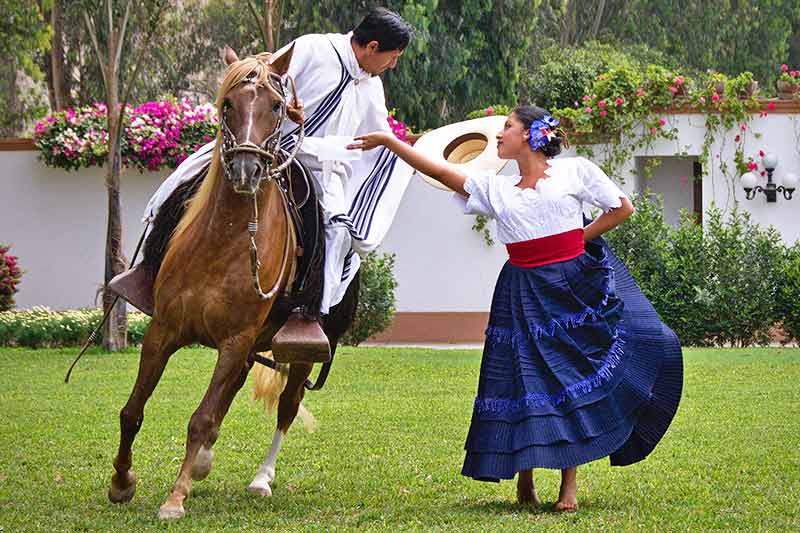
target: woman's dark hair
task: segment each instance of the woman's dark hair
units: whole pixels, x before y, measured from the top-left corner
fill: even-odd
[[[405,49],[413,36],[413,29],[400,15],[385,8],[375,7],[370,10],[364,18],[353,31],[353,37],[358,44],[363,47],[373,40],[379,43],[378,51],[399,50]]]
[[[531,125],[535,120],[541,119],[546,115],[551,115],[548,111],[542,108],[532,105],[520,105],[514,109],[513,113],[520,121],[527,130]],[[556,137],[548,142],[545,146],[540,149],[543,154],[548,158],[554,157],[560,154],[562,149],[562,145],[569,148],[569,144],[565,132],[559,128],[553,130],[556,135]]]

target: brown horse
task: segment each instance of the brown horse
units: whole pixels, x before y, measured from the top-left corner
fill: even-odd
[[[286,75],[293,49],[277,57],[265,54],[240,60],[230,48],[225,52],[228,68],[216,101],[222,126],[218,136],[210,169],[173,233],[154,282],[154,315],[143,340],[137,379],[129,400],[120,413],[121,437],[108,496],[112,502],[128,502],[135,493],[136,477],[132,470],[132,444],[143,420],[144,406],[156,386],[171,355],[182,346],[198,343],[218,349],[218,359],[208,389],[189,422],[185,457],[169,497],[160,508],[159,518],[178,518],[185,514],[183,503],[190,492],[192,481],[205,478],[211,470],[211,450],[232,400],[245,381],[257,351],[269,349],[271,339],[288,315],[288,307],[276,304],[291,287],[296,263],[294,231],[280,186],[275,179],[269,152],[278,148],[274,142],[287,111],[279,77]],[[249,489],[257,494],[270,495],[278,446],[298,412],[313,363],[294,363],[285,368],[285,384],[278,404],[278,426],[269,455]],[[358,281],[352,283],[342,303],[325,320],[325,330],[333,351],[340,335],[350,326],[355,309]],[[253,237],[260,266],[255,276],[251,270],[249,223],[255,206],[262,223]],[[253,285],[273,288],[266,295]]]

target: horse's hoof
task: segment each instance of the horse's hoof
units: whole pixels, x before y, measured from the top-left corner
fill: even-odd
[[[248,491],[254,494],[264,497],[272,497],[272,491],[270,485],[267,483],[258,483],[254,480],[247,488]]]
[[[128,503],[133,497],[136,490],[137,477],[133,472],[129,471],[124,474],[124,479],[122,479],[119,473],[115,473],[112,477],[111,487],[109,488],[108,495],[109,500],[113,503]]]
[[[212,468],[213,453],[212,450],[201,447],[193,464],[191,472],[191,478],[196,481],[204,480],[209,474]]]
[[[178,504],[177,506],[166,503],[160,507],[158,515],[159,519],[164,520],[172,520],[181,518],[185,515],[185,511],[182,505]]]

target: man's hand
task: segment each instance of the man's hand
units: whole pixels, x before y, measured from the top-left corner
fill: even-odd
[[[298,124],[303,124],[305,119],[304,106],[300,100],[295,99],[287,105],[287,116],[293,121]]]
[[[369,150],[381,146],[386,146],[394,137],[394,135],[388,132],[382,131],[378,131],[354,137],[356,141],[362,141],[359,143],[354,143],[347,146],[347,149],[358,149]]]

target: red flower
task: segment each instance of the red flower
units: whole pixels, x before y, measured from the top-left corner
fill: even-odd
[[[600,100],[598,103],[598,107],[601,109],[603,109],[606,107],[606,103],[605,100]]]
[[[659,119],[659,124],[660,126],[664,126],[666,123],[666,121],[662,118],[663,119]]]
[[[715,93],[711,96],[712,101],[716,102],[719,101],[720,97],[719,94]]]
[[[616,105],[618,106],[623,104],[624,102],[622,98],[621,97],[617,97],[615,101]]]
[[[605,110],[601,110],[603,111],[600,111],[599,116],[601,117],[605,117],[607,114]]]
[[[741,136],[737,134],[734,139],[736,143],[739,143],[741,139]]]
[[[650,133],[654,135],[658,132],[657,128],[653,127],[650,128]]]
[[[763,158],[765,156],[765,152],[762,150],[759,151],[759,156]]]
[[[747,166],[748,170],[757,170],[758,168],[758,164],[754,162],[750,161],[752,162],[748,162]]]
[[[760,174],[761,176],[765,176],[766,172],[765,171],[761,171]]]
[[[489,115],[493,115],[494,111],[493,106],[492,108],[491,106],[486,108],[486,114]]]

